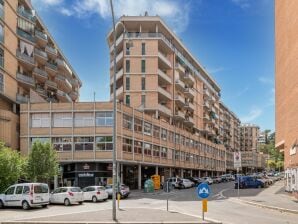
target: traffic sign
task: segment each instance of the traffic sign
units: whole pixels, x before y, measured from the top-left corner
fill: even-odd
[[[208,184],[206,183],[202,183],[197,187],[197,191],[198,197],[205,199],[203,198],[208,198],[211,192]]]
[[[240,168],[241,166],[241,154],[238,150],[237,152],[234,152],[234,168]]]

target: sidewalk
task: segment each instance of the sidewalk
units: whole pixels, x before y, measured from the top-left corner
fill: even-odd
[[[282,181],[278,181],[273,185],[268,188],[265,189],[260,193],[256,196],[252,197],[240,197],[240,201],[253,205],[261,207],[264,207],[290,213],[298,214],[298,200],[284,191],[284,182]]]
[[[103,210],[97,211],[76,213],[69,215],[63,215],[51,216],[29,219],[24,219],[16,221],[2,222],[2,224],[25,223],[32,223],[36,224],[40,223],[44,224],[49,223],[49,224],[53,223],[57,224],[58,223],[105,223],[197,223],[211,223],[205,221],[203,222],[201,218],[177,212],[172,211],[166,212],[168,211],[158,209],[136,208],[124,208],[126,209],[117,210],[117,221],[115,222],[111,220],[112,213],[111,209],[107,210]]]

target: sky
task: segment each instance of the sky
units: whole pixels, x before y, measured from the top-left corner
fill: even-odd
[[[274,93],[274,0],[113,0],[116,19],[123,15],[140,15],[147,11],[149,15],[159,15],[178,36],[189,50],[216,81],[221,88],[222,101],[238,116],[243,123],[253,123],[259,125],[262,130],[267,129],[274,131],[275,127],[274,112]],[[99,101],[109,101],[109,51],[106,39],[107,34],[112,27],[109,0],[31,0],[37,12],[44,22],[60,48],[82,81],[83,85],[80,91],[80,101],[91,101],[95,97]]]

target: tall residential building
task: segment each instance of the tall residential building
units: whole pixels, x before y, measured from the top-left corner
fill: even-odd
[[[297,17],[298,3],[296,0],[289,0],[285,1],[279,0],[275,0],[275,50],[276,54],[275,61],[275,87],[276,92],[275,97],[276,101],[275,104],[276,118],[275,123],[276,127],[276,148],[284,152],[284,164],[286,171],[286,190],[298,192],[298,156],[297,147],[298,117],[297,112],[298,104],[296,91],[298,83],[297,73],[298,69],[297,59],[298,31],[297,32],[298,21]]]
[[[258,144],[259,128],[260,130],[259,126],[252,124],[242,124],[240,127],[240,150],[243,151],[257,151],[258,149]]]
[[[267,135],[265,131],[261,132],[260,131],[258,138],[258,145],[266,144]]]
[[[76,74],[68,62],[43,23],[33,8],[29,0],[1,0],[0,3],[0,140],[5,142],[9,146],[15,149],[19,149],[19,104],[29,102],[70,102],[78,100],[81,82]]]

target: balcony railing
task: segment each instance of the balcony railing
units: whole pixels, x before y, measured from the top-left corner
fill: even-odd
[[[54,82],[50,80],[47,80],[46,83],[47,86],[57,89],[57,83]]]
[[[175,100],[180,102],[180,103],[184,105],[185,103],[185,98],[180,95],[175,95]]]
[[[22,96],[24,95],[17,94],[16,97],[16,101],[21,104],[22,103],[28,103],[29,102],[29,98],[26,96]]]
[[[32,35],[18,28],[17,29],[17,34],[23,38],[33,43],[37,42],[36,41],[35,37]]]
[[[32,11],[30,11],[23,8],[25,7],[18,7],[17,11],[20,16],[24,17],[34,23],[35,23],[36,19],[36,18],[32,13]]]
[[[4,68],[4,57],[2,56],[0,56],[0,67]]]
[[[193,83],[195,82],[195,78],[189,73],[185,73],[184,78],[186,80],[188,80]]]
[[[34,78],[24,75],[18,72],[16,75],[17,80],[30,85],[34,86],[35,84]]]
[[[121,77],[123,76],[123,68],[117,72],[116,75],[116,81]],[[113,83],[114,79],[113,80],[113,75],[110,79],[110,83]]]
[[[193,97],[195,95],[195,91],[191,88],[188,87],[184,89],[184,92],[189,95]]]
[[[190,102],[185,102],[185,107],[188,107],[192,109],[193,111],[194,109],[194,104]]]
[[[35,67],[33,71],[33,73],[34,73],[47,79],[48,77],[48,76],[47,72],[39,68]]]
[[[183,73],[185,73],[185,68],[178,62],[175,63],[175,68],[176,68],[182,72]]]
[[[121,51],[116,57],[116,65],[123,57],[123,51]],[[110,64],[111,69],[112,68],[114,64],[114,63],[113,59]]]
[[[171,99],[171,93],[168,92],[168,91],[161,87],[158,87],[158,92],[165,96],[166,97],[170,99]]]
[[[121,35],[117,38],[116,43],[116,48],[119,44],[123,39],[123,35]],[[112,52],[114,48],[114,47],[113,43],[110,48],[110,52]]]
[[[52,69],[53,70],[57,71],[57,65],[53,63],[49,62],[48,63],[47,61],[46,66]]]
[[[0,4],[0,18],[3,19],[4,19],[4,7],[3,3],[0,2],[1,6]]]
[[[35,91],[41,95],[46,96],[47,94],[46,90],[41,87],[37,86],[35,90]]]
[[[47,41],[48,39],[47,35],[44,33],[40,31],[36,30],[35,31],[35,36],[42,39]]]
[[[158,107],[159,110],[165,114],[170,115],[171,115],[171,110],[165,106],[161,104],[159,104]]]
[[[175,80],[175,84],[184,89],[185,87],[185,85],[183,81],[178,78]]]
[[[170,77],[165,73],[161,70],[159,68],[158,70],[158,75],[168,82],[168,83],[172,83],[172,81]]]
[[[184,118],[184,113],[182,111],[178,110],[176,110],[174,115],[181,118]]]
[[[73,101],[72,100],[70,96],[66,93],[60,90],[57,90],[57,95],[64,98],[69,102]]]
[[[58,52],[56,48],[50,47],[52,46],[47,45],[45,49],[46,51],[54,55],[57,55]]]
[[[158,57],[162,59],[162,60],[167,66],[172,67],[171,63],[167,57],[163,54],[160,52],[158,52]]]
[[[35,62],[34,58],[29,56],[25,54],[22,54],[18,48],[16,54],[18,58],[26,62],[34,65],[35,63]]]
[[[34,52],[35,54],[44,58],[47,59],[48,57],[46,53],[46,52],[43,51],[39,49],[35,48]]]

